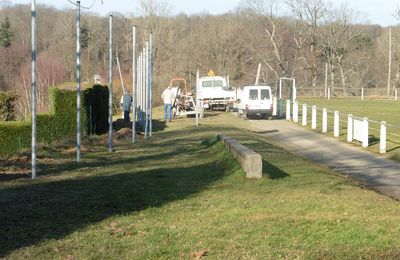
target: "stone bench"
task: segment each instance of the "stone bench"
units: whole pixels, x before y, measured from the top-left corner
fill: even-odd
[[[262,178],[262,159],[261,155],[257,153],[243,145],[239,143],[235,140],[223,134],[217,134],[218,140],[224,143],[227,148],[233,156],[240,164],[243,169],[246,173],[246,178],[255,178],[259,179]]]

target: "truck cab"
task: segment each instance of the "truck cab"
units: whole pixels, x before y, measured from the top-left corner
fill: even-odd
[[[217,76],[210,76],[198,78],[197,82],[196,91],[196,98],[202,105],[203,109],[218,110],[230,110],[233,106],[236,99],[236,91],[232,88],[229,87],[228,81],[225,77]]]
[[[239,101],[238,110],[238,117],[242,116],[245,119],[252,117],[259,116],[263,118],[271,118],[272,114],[273,106],[273,101],[272,94],[270,86],[245,86],[242,91],[241,97]]]

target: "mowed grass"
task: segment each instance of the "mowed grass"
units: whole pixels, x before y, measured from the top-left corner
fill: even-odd
[[[117,141],[115,153],[107,154],[105,138],[97,138],[86,144],[92,152],[85,154],[81,166],[73,162],[74,154],[65,154],[63,163],[59,164],[60,153],[46,153],[46,160],[42,157],[40,161],[40,178],[34,181],[26,179],[2,182],[0,186],[0,258],[13,259],[191,259],[196,252],[205,253],[209,259],[391,259],[400,258],[400,203],[360,186],[343,177],[274,146],[265,138],[243,129],[247,121],[238,120],[232,114],[211,114],[202,121],[199,128],[194,128],[194,119],[180,119],[166,126],[159,122],[155,126],[157,130],[152,138],[146,141],[141,138],[138,144],[133,145],[127,140]],[[240,168],[221,144],[214,141],[217,132],[224,132],[263,155],[263,180],[246,180]]]
[[[347,134],[347,118],[349,113],[356,117],[361,118],[368,117],[369,120],[377,121],[369,124],[370,145],[369,149],[375,152],[379,152],[380,131],[380,124],[377,122],[386,121],[388,125],[387,130],[387,138],[388,154],[394,158],[400,160],[400,101],[384,100],[370,100],[348,99],[334,99],[330,100],[322,99],[300,99],[301,104],[305,103],[310,106],[315,105],[318,107],[317,120],[317,131],[322,131],[322,109],[326,108],[331,112],[328,112],[328,135],[333,135],[333,111],[340,111],[340,122],[341,140],[345,142]],[[308,117],[309,127],[311,127],[311,107],[308,110]],[[301,120],[302,106],[299,106],[300,120],[299,124],[301,124]]]

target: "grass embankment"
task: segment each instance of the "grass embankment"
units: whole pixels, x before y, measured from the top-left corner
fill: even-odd
[[[399,115],[400,107],[400,102],[389,100],[365,100],[343,99],[334,99],[330,100],[322,99],[300,99],[300,103],[305,103],[309,105],[316,105],[320,109],[326,108],[331,111],[337,110],[341,113],[340,117],[341,140],[345,142],[347,133],[347,119],[348,113],[360,118],[367,117],[371,120],[380,122],[381,121],[386,121],[389,125],[387,129],[387,138],[388,154],[395,159],[400,159],[400,127],[400,119]],[[371,122],[369,126],[370,144],[369,150],[379,153],[380,125],[377,123]],[[328,113],[328,134],[333,136],[333,113]],[[317,131],[322,131],[322,112],[318,110],[317,127]],[[311,107],[308,110],[308,124],[311,128]],[[299,107],[300,119],[299,125],[301,121],[302,106]],[[398,127],[389,126],[394,125]]]
[[[127,141],[118,142],[114,154],[106,153],[106,141],[101,139],[86,144],[92,152],[85,154],[83,163],[79,166],[72,162],[75,154],[46,153],[47,158],[55,154],[53,159],[41,159],[40,169],[50,174],[34,181],[28,180],[8,181],[0,184],[0,203],[1,207],[0,224],[0,257],[15,259],[135,259],[159,258],[168,259],[190,258],[193,253],[206,251],[210,259],[236,259],[241,258],[264,259],[295,258],[306,259],[321,258],[352,259],[400,258],[400,205],[395,201],[358,186],[324,168],[308,162],[271,144],[264,138],[239,128],[246,121],[238,121],[230,114],[217,114],[204,119],[199,129],[194,128],[194,119],[177,120],[163,130],[155,133],[151,140],[132,145]],[[237,139],[262,154],[264,161],[263,180],[246,180],[243,173],[222,146],[212,141],[217,132],[223,132]],[[59,158],[66,156],[68,161],[55,165]]]

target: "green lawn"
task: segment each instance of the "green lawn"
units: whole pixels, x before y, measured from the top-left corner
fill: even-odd
[[[400,159],[400,101],[384,100],[364,100],[364,101],[357,99],[334,99],[330,100],[322,99],[300,99],[299,102],[304,103],[311,106],[316,105],[320,109],[326,108],[331,111],[328,114],[328,123],[329,135],[333,135],[333,111],[340,111],[340,116],[341,140],[346,141],[347,125],[347,119],[348,113],[360,118],[367,117],[371,120],[379,122],[381,121],[385,121],[389,124],[387,129],[388,153],[389,155]],[[380,127],[379,123],[371,122],[369,126],[370,128],[370,151],[379,152]],[[322,131],[322,112],[318,110],[318,126],[317,131]],[[308,114],[309,126],[311,126],[311,108],[309,108]],[[302,111],[302,108],[300,105],[299,109],[300,115]],[[300,124],[301,122],[301,115],[300,117]]]
[[[161,122],[156,124],[157,131],[150,141],[140,140],[139,144],[131,145],[129,141],[120,140],[116,145],[116,151],[112,154],[106,153],[106,139],[97,138],[90,142],[86,138],[85,145],[92,152],[85,154],[82,165],[73,164],[74,154],[58,151],[56,146],[41,152],[39,179],[33,181],[26,179],[0,182],[0,258],[17,259],[190,259],[193,253],[207,251],[207,259],[390,259],[400,257],[400,203],[359,186],[327,169],[308,162],[275,146],[267,139],[244,129],[246,123],[229,114],[215,114],[206,118],[197,130],[194,126],[194,119],[177,120],[165,128]],[[263,180],[246,180],[243,173],[222,145],[215,141],[215,134],[223,131],[263,155]]]

